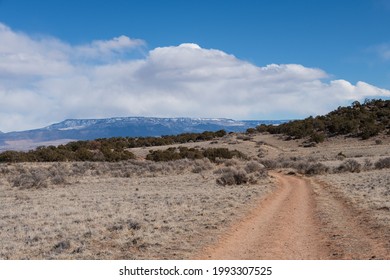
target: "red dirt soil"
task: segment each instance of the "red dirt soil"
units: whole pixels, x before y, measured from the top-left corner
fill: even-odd
[[[244,219],[233,225],[231,229],[220,237],[217,243],[202,250],[196,259],[238,259],[242,260],[255,259],[299,260],[320,259],[390,259],[390,244],[385,233],[386,229],[382,229],[371,223],[365,214],[351,208],[342,199],[338,197],[326,186],[305,178],[273,172],[271,175],[275,178],[278,188],[272,193],[260,201],[256,207],[252,209]]]

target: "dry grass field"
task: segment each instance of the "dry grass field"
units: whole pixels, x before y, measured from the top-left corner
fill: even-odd
[[[373,170],[359,173],[339,174],[331,174],[319,176],[320,180],[328,184],[332,185],[334,189],[349,200],[350,204],[363,210],[371,214],[377,221],[386,226],[390,225],[390,174],[389,170],[384,169],[382,170]]]
[[[124,163],[69,163],[19,164],[2,166],[2,178],[0,188],[0,259],[181,259],[190,257],[197,248],[213,241],[217,233],[238,217],[259,197],[272,189],[268,178],[260,179],[257,184],[222,186],[216,184],[216,176],[213,172],[216,167],[206,160],[192,162],[185,160],[169,163],[128,162]],[[37,173],[39,185],[24,188],[30,181],[18,182],[24,178],[19,174],[33,174]],[[47,170],[52,173],[57,175],[45,174]],[[58,178],[54,183],[51,178]]]
[[[281,136],[265,134],[246,135],[231,134],[217,140],[182,144],[188,147],[222,147],[239,150],[247,156],[246,160],[235,159],[218,161],[214,164],[208,160],[182,160],[158,163],[146,161],[145,157],[151,148],[135,148],[130,150],[137,156],[137,160],[115,163],[97,162],[32,163],[0,164],[0,259],[192,259],[201,249],[213,244],[277,188],[277,181],[271,176],[267,176],[266,168],[291,174],[301,174],[320,184],[326,184],[335,194],[351,204],[353,208],[364,212],[374,224],[390,230],[390,171],[377,163],[390,157],[390,138],[385,136],[367,140],[347,139],[340,137],[331,139],[314,147],[303,147],[302,140],[284,141]],[[166,147],[152,147],[152,149],[166,149]]]

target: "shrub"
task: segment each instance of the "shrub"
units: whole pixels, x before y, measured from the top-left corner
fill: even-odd
[[[225,166],[229,167],[230,166],[235,166],[239,165],[239,161],[238,160],[233,158],[234,159],[230,159],[222,160],[221,164],[222,162]]]
[[[47,181],[47,180],[49,176],[48,172],[38,169],[37,170],[33,170],[26,173],[23,173],[15,177],[10,179],[11,181],[12,186],[15,187],[22,189],[37,188],[43,188],[48,186]]]
[[[265,168],[264,165],[263,165],[256,161],[252,160],[253,161],[249,161],[246,165],[245,168],[244,168],[247,173],[252,173],[257,172]]]
[[[272,134],[283,134],[289,136],[288,139],[295,139],[307,137],[311,138],[311,141],[318,143],[323,141],[323,137],[330,137],[338,135],[348,135],[354,137],[360,137],[366,139],[377,135],[381,132],[385,132],[390,133],[389,126],[390,104],[390,100],[369,100],[360,106],[355,102],[350,106],[344,107],[340,107],[324,116],[310,117],[303,120],[296,120],[281,124],[277,126],[263,124],[255,128],[260,132],[268,132]]]
[[[257,157],[259,158],[263,158],[267,155],[268,151],[265,149],[261,148],[257,150],[259,151],[258,152]]]
[[[376,139],[375,142],[376,145],[380,145],[384,142],[382,140],[378,139]]]
[[[383,158],[378,160],[375,164],[375,168],[377,169],[390,168],[390,157],[386,157],[388,158]]]
[[[247,134],[252,134],[256,133],[256,129],[254,128],[248,128],[246,131]]]
[[[380,125],[375,124],[374,120],[370,121],[363,122],[361,125],[361,130],[360,135],[363,140],[364,140],[377,135],[379,134],[379,132],[383,130],[382,126]]]
[[[213,166],[210,161],[206,157],[205,159],[197,160],[194,161],[194,166],[192,170],[193,173],[201,173],[203,171],[210,170]]]
[[[305,171],[303,172],[307,175],[316,175],[328,173],[329,169],[328,167],[321,163],[312,163],[314,164],[309,164]]]
[[[358,173],[360,172],[362,168],[361,164],[356,161],[357,160],[351,159],[349,159],[345,161],[337,168],[338,173],[339,172],[347,172]]]
[[[24,154],[25,153],[14,151],[6,151],[1,153],[0,154],[0,162],[20,162],[25,160],[26,158]]]
[[[240,152],[236,150],[230,150],[226,148],[207,148],[203,153],[204,157],[206,157],[211,161],[216,162],[214,161],[218,158],[231,159],[234,157],[241,158],[245,158],[245,156]]]
[[[344,160],[346,157],[345,153],[344,155],[343,152],[339,152],[336,157],[337,160]]]
[[[282,158],[280,159],[279,160],[279,166],[283,168],[286,168],[295,167],[296,163],[297,162],[291,161],[291,159],[286,158]]]
[[[267,159],[259,161],[265,166],[265,168],[269,169],[273,169],[280,168],[281,166],[279,162],[276,160]]]
[[[325,135],[322,133],[313,132],[310,137],[309,140],[311,142],[320,143],[324,141],[325,139]]]
[[[372,168],[373,164],[374,163],[370,162],[372,161],[366,158],[364,161],[364,170],[370,170]]]
[[[316,142],[304,142],[302,146],[305,148],[316,147],[317,146]]]
[[[182,156],[178,151],[177,153],[176,148],[169,148],[166,150],[159,150],[153,151],[152,149],[146,157],[147,160],[158,161],[168,161],[177,160],[182,158]]]
[[[219,178],[216,179],[217,184],[224,186],[227,185],[239,185],[247,183],[249,179],[245,170],[233,168],[234,167],[225,167],[221,169],[216,172],[221,174]]]
[[[51,178],[51,183],[55,185],[59,185],[66,184],[67,182],[66,178],[62,175],[59,174],[55,175],[55,176]]]
[[[232,151],[226,148],[210,148],[204,149],[188,148],[184,147],[174,148],[172,147],[165,150],[159,150],[153,151],[152,149],[146,157],[147,160],[158,161],[170,161],[182,159],[197,159],[208,158],[211,162],[216,162],[218,158],[228,159],[232,159],[233,157],[237,157],[244,158],[245,156],[240,152],[236,150]]]

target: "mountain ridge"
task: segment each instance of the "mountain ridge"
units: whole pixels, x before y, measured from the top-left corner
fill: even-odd
[[[189,118],[185,117],[173,118],[142,117],[111,117],[113,118],[91,119],[67,119],[61,122],[53,124],[43,128],[50,130],[55,129],[63,130],[72,129],[78,129],[88,127],[92,125],[111,124],[116,124],[120,123],[121,125],[126,124],[132,123],[132,124],[144,122],[149,124],[158,123],[164,123],[166,124],[170,122],[176,124],[179,122],[188,124],[201,123],[212,123],[227,126],[231,125],[234,126],[245,126],[245,122],[249,121],[237,121],[232,119],[222,118]]]
[[[213,131],[224,130],[228,132],[244,132],[246,129],[255,127],[261,124],[280,124],[286,122],[286,120],[236,120],[225,118],[195,118],[183,117],[173,118],[141,117],[120,117],[88,119],[69,119],[40,128],[30,130],[9,132],[0,134],[0,150],[14,149],[12,142],[19,142],[28,141],[30,145],[18,149],[28,149],[41,144],[46,146],[48,142],[59,141],[67,142],[75,140],[91,140],[100,138],[123,137],[157,137],[165,135],[175,135],[183,133],[200,133],[206,131]]]

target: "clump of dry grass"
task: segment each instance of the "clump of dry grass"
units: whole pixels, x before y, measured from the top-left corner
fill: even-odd
[[[267,149],[261,148],[259,148],[258,151],[257,157],[259,158],[263,158],[267,156],[268,152]]]
[[[68,183],[67,179],[68,175],[69,177],[68,170],[65,166],[66,165],[61,165],[60,163],[56,163],[49,167],[48,170],[50,177],[50,182],[55,185],[61,185],[66,184]]]
[[[71,169],[72,175],[83,175],[89,170],[93,170],[93,164],[89,162],[76,162],[72,164]]]
[[[188,168],[189,168],[190,164],[187,160],[179,160],[176,162],[168,162],[164,163],[158,162],[140,161],[132,160],[131,161],[127,161],[112,163],[104,163],[100,164],[98,169],[91,175],[99,176],[114,177],[127,178],[140,176],[147,175],[153,176],[165,174],[169,174],[173,172],[179,172]]]
[[[10,186],[20,189],[37,189],[52,186],[64,186],[87,176],[91,176],[97,178],[136,178],[142,176],[147,177],[151,177],[175,174],[181,174],[188,170],[194,173],[202,173],[214,168],[215,164],[206,158],[196,160],[183,159],[167,162],[159,162],[132,160],[119,162],[78,162],[40,163],[28,164],[22,163],[1,165],[0,173],[6,178]]]
[[[127,221],[121,220],[118,221],[112,225],[107,227],[107,228],[110,232],[123,230],[126,229],[135,231],[141,229],[141,224],[133,219],[128,219]]]
[[[71,248],[71,242],[69,240],[66,240],[62,241],[58,243],[53,246],[53,251],[58,254],[59,254]]]
[[[19,175],[14,176],[10,178],[9,179],[11,185],[20,189],[41,188],[47,187],[48,186],[49,174],[47,170],[37,169],[36,170],[32,170],[26,171],[26,172]]]
[[[11,186],[15,187],[19,189],[36,189],[48,187],[50,184],[55,185],[62,185],[68,183],[67,178],[69,175],[69,170],[62,164],[58,163],[52,164],[47,165],[38,164],[28,167],[24,164],[8,165],[2,168],[2,172],[6,177]]]
[[[213,167],[213,165],[209,159],[205,158],[201,159],[199,159],[194,161],[193,164],[192,172],[195,173],[200,173],[204,171],[211,170]]]

